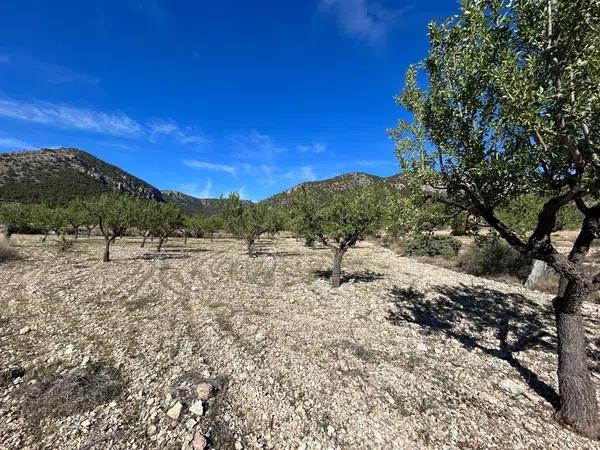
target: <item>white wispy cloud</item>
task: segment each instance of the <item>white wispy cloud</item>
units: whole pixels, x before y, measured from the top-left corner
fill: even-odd
[[[179,191],[197,198],[212,198],[212,181],[207,179],[207,182],[203,185],[193,183],[189,184],[185,184],[178,186],[177,190]]]
[[[66,104],[37,101],[29,102],[0,97],[0,117],[14,119],[65,129],[82,131],[108,135],[132,138],[142,138],[153,142],[156,137],[161,135],[169,137],[184,145],[200,145],[210,143],[210,139],[192,126],[181,126],[172,120],[155,119],[147,122],[141,122],[122,112],[106,112]]]
[[[203,161],[195,160],[183,160],[183,163],[187,166],[195,169],[215,171],[228,173],[234,176],[236,175],[236,170],[234,166]]]
[[[137,136],[143,131],[142,125],[135,120],[123,113],[108,113],[96,111],[90,109],[70,106],[65,104],[57,104],[45,102],[27,102],[4,99],[0,99],[0,116],[36,123],[55,126],[62,128],[74,129],[112,135],[127,136]]]
[[[334,16],[338,25],[345,33],[359,37],[373,44],[379,42],[384,39],[392,23],[396,22],[401,15],[408,10],[411,6],[401,9],[394,9],[383,7],[382,5],[371,0],[321,0],[320,3],[321,10],[331,14]]]
[[[22,140],[16,138],[6,137],[0,137],[0,148],[16,150],[22,150],[36,147]]]
[[[327,144],[321,143],[312,143],[310,144],[302,144],[297,146],[297,150],[303,153],[313,153],[317,154],[325,152],[327,149]]]
[[[170,136],[174,138],[182,144],[206,144],[210,142],[210,139],[203,134],[199,132],[192,127],[181,127],[171,120],[156,119],[148,123],[148,127],[149,131],[152,136],[163,135]]]
[[[304,166],[289,170],[283,174],[284,179],[292,180],[298,182],[309,181],[313,181],[317,179],[316,175],[313,168],[309,166]]]
[[[236,156],[242,159],[252,159],[260,161],[270,161],[278,154],[286,152],[287,148],[276,143],[272,137],[266,134],[261,133],[255,130],[252,130],[246,133],[233,135],[230,139],[236,152]]]
[[[40,73],[43,73],[48,81],[53,84],[63,84],[72,83],[85,84],[93,86],[99,86],[99,79],[91,75],[75,71],[67,67],[58,64],[48,63],[37,61],[33,61],[33,64]]]

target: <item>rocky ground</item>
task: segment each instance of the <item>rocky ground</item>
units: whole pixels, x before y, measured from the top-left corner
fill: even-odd
[[[282,449],[600,449],[600,444],[578,436],[553,422],[557,388],[555,342],[550,296],[416,262],[366,242],[349,251],[344,261],[346,281],[337,291],[329,287],[326,270],[330,267],[330,252],[325,249],[308,250],[290,238],[266,242],[263,253],[253,260],[243,254],[243,244],[229,239],[172,241],[161,254],[139,248],[136,239],[124,239],[115,243],[112,263],[101,264],[101,241],[83,239],[72,252],[60,255],[52,243],[41,244],[38,237],[14,236],[14,245],[24,258],[0,264],[0,372],[0,449],[185,449],[198,448],[233,449],[269,448]],[[588,304],[585,309],[590,357],[596,385],[600,389],[600,305]]]

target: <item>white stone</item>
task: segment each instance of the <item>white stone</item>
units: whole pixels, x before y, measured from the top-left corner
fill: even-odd
[[[525,392],[526,388],[523,384],[510,379],[504,379],[499,383],[499,387],[503,390],[513,395],[517,395],[521,394]]]
[[[22,335],[23,335],[29,332],[30,331],[30,327],[26,326],[24,327],[19,330],[19,334]]]
[[[329,425],[328,425],[327,429],[327,433],[329,436],[333,436],[334,435],[336,430],[335,429],[333,426]]]
[[[182,410],[183,405],[178,401],[167,411],[166,415],[174,420],[178,420]]]
[[[195,402],[190,406],[190,412],[191,412],[196,415],[201,416],[204,414],[204,410],[202,401],[200,400],[199,400]]]

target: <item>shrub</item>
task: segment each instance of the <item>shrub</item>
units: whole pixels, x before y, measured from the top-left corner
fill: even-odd
[[[477,236],[475,239],[475,245],[462,254],[459,260],[459,267],[467,273],[478,276],[486,276],[513,275],[523,279],[527,277],[531,263],[529,259],[523,256],[511,247],[495,233],[491,233],[487,235]]]
[[[75,243],[75,239],[69,237],[68,238],[66,234],[62,233],[63,234],[59,234],[58,238],[56,239],[56,243],[58,247],[61,252],[66,252],[72,249]]]
[[[456,256],[462,245],[462,243],[457,239],[450,236],[445,236],[425,235],[419,234],[409,238],[403,243],[402,250],[406,255],[415,256],[442,256],[449,257]]]

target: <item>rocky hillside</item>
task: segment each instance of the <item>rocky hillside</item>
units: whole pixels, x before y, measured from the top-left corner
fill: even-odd
[[[302,183],[292,188],[268,198],[264,201],[277,206],[286,206],[290,203],[292,193],[296,190],[302,187],[306,188],[308,192],[319,197],[324,197],[336,194],[343,194],[348,193],[356,189],[370,187],[377,188],[386,187],[399,190],[403,187],[400,174],[395,175],[388,177],[381,177],[361,172],[354,172],[341,175],[329,179]]]
[[[161,191],[162,196],[165,201],[177,205],[186,214],[191,215],[200,214],[207,215],[219,213],[221,210],[224,200],[219,198],[198,198],[177,191],[169,190]]]
[[[0,201],[16,201],[26,203],[50,202],[59,203],[81,196],[98,195],[105,192],[113,191],[140,196],[144,198],[162,201],[163,199],[160,191],[151,185],[115,166],[107,163],[86,152],[71,148],[61,148],[0,154]]]

